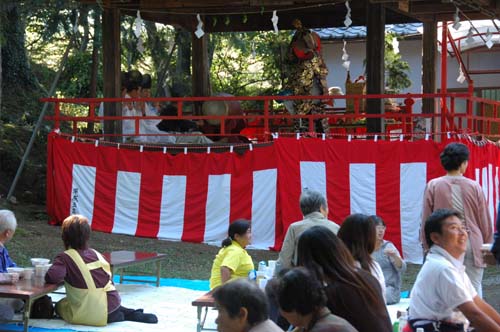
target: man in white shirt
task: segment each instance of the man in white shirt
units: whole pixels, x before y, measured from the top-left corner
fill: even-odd
[[[320,192],[305,189],[300,196],[300,206],[304,219],[291,224],[288,229],[279,255],[278,264],[281,269],[286,268],[290,268],[297,265],[297,246],[300,235],[306,230],[314,226],[324,226],[331,230],[335,234],[337,234],[339,229],[339,225],[327,219],[328,213],[327,203],[325,197]]]
[[[417,277],[416,281],[411,293],[409,317],[411,326],[415,330],[419,327],[423,327],[425,332],[430,331],[464,331],[468,325],[475,328],[474,332],[500,332],[500,315],[492,307],[479,297],[465,271],[463,260],[467,245],[467,233],[459,217],[458,212],[447,209],[440,209],[433,212],[425,222],[425,239],[430,249],[425,262]]]

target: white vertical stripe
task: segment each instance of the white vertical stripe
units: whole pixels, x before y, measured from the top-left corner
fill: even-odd
[[[476,168],[474,171],[475,175],[475,181],[479,183],[479,184],[481,183],[480,178],[480,169]]]
[[[186,176],[163,176],[162,196],[160,210],[160,220],[159,231],[157,237],[172,240],[181,240],[183,232],[186,189]]]
[[[91,224],[93,216],[95,191],[96,171],[96,167],[74,164],[72,172],[72,182],[70,214],[79,214],[85,216]]]
[[[375,177],[376,171],[376,164],[368,163],[359,164],[353,163],[349,166],[350,170],[349,174],[350,184],[350,201],[351,213],[362,213],[370,215],[376,214],[376,181]]]
[[[423,261],[422,248],[419,238],[419,234],[422,215],[423,199],[426,183],[427,171],[427,167],[426,163],[402,163],[400,166],[400,224],[402,237],[401,237],[403,256],[406,261],[420,265]]]
[[[494,198],[494,191],[493,187],[494,183],[493,170],[493,166],[492,164],[488,164],[488,195],[487,199],[489,211],[491,219],[492,220],[494,220],[495,212],[494,214],[495,209]]]
[[[327,199],[326,182],[326,171],[325,162],[300,162],[300,169],[301,185],[302,189],[307,188],[310,190],[318,191],[320,193]]]
[[[229,224],[230,210],[231,178],[231,174],[224,174],[220,175],[209,175],[208,182],[208,188],[206,206],[206,215],[204,239],[205,242],[220,241],[226,237]]]
[[[276,207],[277,183],[277,169],[269,169],[267,170],[257,171],[253,172],[252,208],[252,248],[267,249],[275,244]]]
[[[494,218],[492,218],[493,228],[494,229],[495,229],[496,219],[496,217],[500,211],[498,211],[498,207],[500,199],[499,198],[499,167],[495,167],[495,174],[494,183],[495,197],[494,208],[496,212]]]
[[[481,180],[480,184],[482,188],[485,199],[488,199],[488,186],[487,179],[488,181],[487,174],[487,167],[483,167],[481,170]]]
[[[115,218],[112,233],[118,233],[122,234],[135,235],[137,227],[138,219],[140,194],[141,174],[134,172],[118,171],[117,178],[117,183],[115,207]]]

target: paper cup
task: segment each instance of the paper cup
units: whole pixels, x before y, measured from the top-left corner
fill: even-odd
[[[486,243],[488,244],[483,244],[481,248],[481,250],[486,251],[491,251],[492,244],[490,243]]]
[[[34,274],[35,270],[34,268],[25,268],[22,274],[22,277],[27,280],[33,279],[32,278]]]

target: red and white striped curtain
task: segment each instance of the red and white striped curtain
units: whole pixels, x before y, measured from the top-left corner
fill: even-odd
[[[225,237],[229,223],[239,218],[252,220],[252,245],[257,248],[271,248],[280,250],[288,225],[302,218],[299,206],[299,198],[302,188],[317,190],[327,196],[330,219],[340,224],[351,213],[378,214],[387,224],[386,238],[396,244],[408,262],[421,263],[422,257],[418,234],[420,225],[423,191],[428,180],[445,174],[439,162],[439,153],[449,141],[442,143],[423,140],[414,142],[400,141],[356,141],[279,138],[270,146],[254,148],[242,154],[230,152],[218,153],[181,153],[174,156],[163,152],[140,151],[71,141],[56,134],[50,134],[48,149],[47,208],[53,222],[61,222],[68,214],[78,213],[88,217],[94,230],[139,236],[196,242],[219,243]],[[468,140],[462,140],[471,149],[471,158],[466,176],[476,180],[482,185],[494,221],[498,199],[498,148],[490,143],[479,147]]]

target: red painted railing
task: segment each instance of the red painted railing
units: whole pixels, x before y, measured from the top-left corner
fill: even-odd
[[[54,103],[54,114],[44,118],[54,123],[54,129],[77,137],[100,138],[107,140],[117,140],[116,137],[127,136],[116,133],[86,132],[82,129],[85,123],[107,121],[135,120],[135,133],[129,136],[149,136],[139,132],[139,121],[147,119],[188,120],[219,120],[218,132],[204,133],[208,137],[236,136],[244,133],[225,133],[226,120],[243,120],[247,128],[246,132],[253,132],[254,137],[249,137],[255,143],[272,141],[273,135],[296,135],[293,129],[293,119],[307,119],[312,120],[328,118],[331,132],[324,135],[328,138],[343,137],[348,135],[366,137],[366,119],[383,119],[382,132],[369,134],[383,137],[411,139],[418,134],[443,135],[449,132],[483,135],[493,139],[500,137],[500,119],[498,119],[498,110],[500,102],[474,97],[470,88],[468,93],[367,95],[329,96],[265,96],[211,97],[161,98],[46,98],[41,101]],[[96,111],[101,102],[111,103],[140,102],[146,101],[164,103],[168,102],[177,104],[178,110],[177,116],[125,116],[115,115],[97,116]],[[252,110],[244,110],[238,115],[196,115],[185,112],[188,104],[201,104],[206,101],[223,101],[232,102],[253,101],[262,103],[262,109]],[[292,115],[286,111],[281,101],[288,100],[311,100],[320,98],[324,103],[336,104],[341,100],[354,99],[354,112],[346,112],[344,108],[327,106],[322,114]],[[360,109],[361,99],[380,99],[385,100],[389,98],[399,102],[399,106],[389,108],[384,114],[373,114]],[[415,103],[423,99],[433,99],[436,103],[436,114],[422,114],[414,108]],[[79,105],[88,108],[87,115],[83,116],[68,115],[66,110],[72,105]],[[309,135],[314,135],[314,122],[309,120]],[[173,135],[165,132],[164,136]],[[68,122],[72,125],[61,125]],[[117,109],[121,109],[119,103]]]

